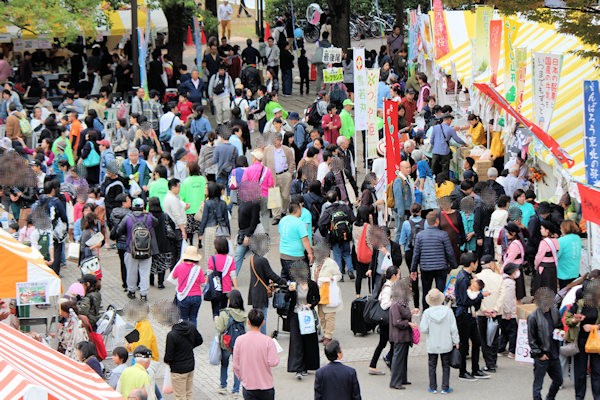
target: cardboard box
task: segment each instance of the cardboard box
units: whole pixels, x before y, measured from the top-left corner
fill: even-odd
[[[527,320],[527,318],[532,312],[536,310],[537,306],[534,304],[520,304],[522,305],[517,305],[517,316],[518,320]]]
[[[493,163],[491,160],[476,160],[475,162],[474,169],[477,173],[479,177],[479,181],[484,181],[488,180],[487,174],[487,170],[491,167],[492,167]]]

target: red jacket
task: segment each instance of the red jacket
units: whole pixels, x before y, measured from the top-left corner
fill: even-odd
[[[339,131],[341,127],[341,120],[338,114],[334,114],[333,117],[329,112],[322,117],[322,127],[324,131],[324,140],[331,144],[336,144],[337,139],[340,135]],[[330,130],[329,123],[333,123],[333,126]]]
[[[405,118],[408,125],[409,125],[415,122],[414,119],[417,109],[417,102],[413,100],[414,101],[409,101],[406,97],[401,100],[401,105],[403,105],[405,109]]]

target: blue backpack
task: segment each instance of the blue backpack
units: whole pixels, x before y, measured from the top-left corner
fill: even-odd
[[[246,333],[245,330],[245,322],[236,321],[230,314],[228,324],[223,334],[222,339],[223,344],[229,352],[233,352],[234,346],[236,341],[238,337]]]

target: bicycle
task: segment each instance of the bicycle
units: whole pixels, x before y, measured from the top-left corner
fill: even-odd
[[[319,5],[314,3],[307,6],[306,17],[306,24],[303,28],[303,36],[305,41],[310,43],[314,43],[318,41],[320,37],[320,28],[321,26],[320,21],[323,11]]]

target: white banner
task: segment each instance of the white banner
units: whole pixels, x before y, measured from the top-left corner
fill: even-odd
[[[367,128],[366,139],[367,145],[367,159],[377,158],[377,147],[379,140],[379,136],[377,126],[377,93],[380,68],[367,69],[367,88],[366,92],[367,96]]]
[[[353,72],[354,82],[354,95],[355,113],[354,111],[355,127],[356,130],[367,130],[367,75],[365,61],[365,48],[353,48],[353,62],[354,68]]]
[[[533,67],[532,71],[533,81],[533,99],[532,97],[534,122],[547,133],[548,133],[553,112],[558,92],[558,88],[563,58],[561,54],[539,53],[533,52]]]
[[[530,347],[528,341],[528,329],[526,320],[518,320],[518,326],[517,339],[515,355],[515,361],[520,362],[533,363],[533,359],[530,354]]]

